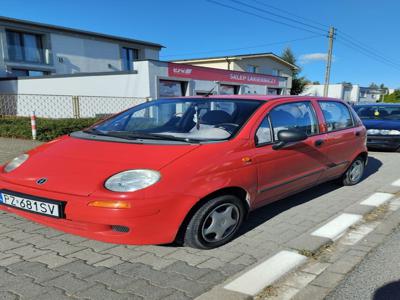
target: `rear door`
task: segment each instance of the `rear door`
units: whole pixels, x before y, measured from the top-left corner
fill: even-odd
[[[324,119],[326,133],[324,139],[324,149],[330,161],[328,168],[324,175],[325,180],[326,179],[339,176],[345,172],[356,152],[360,147],[360,143],[363,143],[363,129],[358,127],[348,106],[344,103],[340,101],[324,100],[319,100],[318,104],[322,112]]]
[[[258,206],[268,203],[309,187],[317,184],[321,175],[326,168],[326,157],[324,153],[320,151],[319,141],[321,137],[319,122],[311,101],[302,101],[300,102],[288,102],[274,105],[266,114],[255,132],[256,145],[254,151],[253,160],[256,164],[258,177],[258,193],[256,201]],[[277,150],[272,149],[272,145],[278,141],[278,131],[293,128],[304,131],[309,137],[304,141],[290,145]]]

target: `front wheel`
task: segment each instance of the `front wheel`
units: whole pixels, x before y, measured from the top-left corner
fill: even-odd
[[[363,176],[365,168],[365,162],[363,158],[359,157],[352,162],[352,163],[340,180],[343,186],[351,186],[356,184],[360,182]]]
[[[241,200],[235,196],[231,195],[224,195],[211,199],[202,205],[194,214],[190,220],[185,232],[184,241],[184,245],[187,246],[200,249],[211,249],[222,245],[232,240],[243,221],[245,212],[245,209]]]

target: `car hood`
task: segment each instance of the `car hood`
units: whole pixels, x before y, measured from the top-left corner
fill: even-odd
[[[367,119],[363,119],[362,121],[366,128],[369,129],[381,129],[396,130],[400,130],[400,121],[390,120],[381,120]]]
[[[44,190],[83,196],[87,196],[102,187],[107,178],[122,171],[132,169],[148,169],[159,170],[185,154],[195,149],[201,145],[184,144],[180,145],[138,144],[87,140],[70,137],[64,137],[41,146],[29,152],[30,156],[28,160],[18,168],[9,173],[1,173],[1,178],[6,181],[17,184]],[[40,178],[47,178],[47,183],[40,185],[35,182]]]

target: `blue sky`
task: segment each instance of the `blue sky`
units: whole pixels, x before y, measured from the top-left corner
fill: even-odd
[[[117,35],[160,43],[167,47],[161,51],[161,59],[171,59],[264,52],[273,52],[279,55],[286,46],[291,46],[303,70],[301,74],[311,80],[323,82],[325,65],[323,53],[327,51],[327,38],[322,36],[278,24],[213,4],[204,0],[148,0],[144,1],[134,0],[12,0],[0,0],[1,15],[11,17]],[[323,24],[335,26],[338,30],[338,39],[334,46],[334,60],[332,68],[331,83],[346,81],[367,85],[372,82],[383,83],[390,87],[400,88],[400,42],[398,38],[400,1],[396,0],[384,0],[380,2],[369,0],[338,0],[332,1],[310,0],[299,1],[295,0],[257,0],[264,3],[272,5]],[[343,36],[342,31],[362,42],[372,51],[378,50],[379,54],[398,64],[397,68],[377,61],[343,44],[339,39]],[[229,0],[215,0],[226,4],[251,10]],[[253,0],[241,0],[247,4],[263,7]],[[259,10],[255,13],[270,17]]]

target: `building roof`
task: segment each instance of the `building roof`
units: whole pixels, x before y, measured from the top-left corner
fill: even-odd
[[[198,62],[216,61],[225,60],[238,60],[246,58],[261,58],[265,57],[272,58],[279,61],[280,62],[289,66],[293,69],[297,70],[300,68],[299,67],[286,61],[279,56],[271,52],[266,52],[268,53],[255,53],[249,54],[233,55],[229,55],[210,57],[195,58],[179,60],[172,60],[172,62],[183,63],[189,63],[187,64]]]
[[[11,23],[29,26],[33,26],[47,29],[69,33],[73,33],[83,35],[95,37],[112,40],[125,42],[130,43],[136,43],[158,48],[163,48],[164,46],[160,44],[139,40],[118,36],[89,31],[61,26],[42,23],[25,20],[18,19],[6,17],[4,16],[0,16],[0,23]]]

